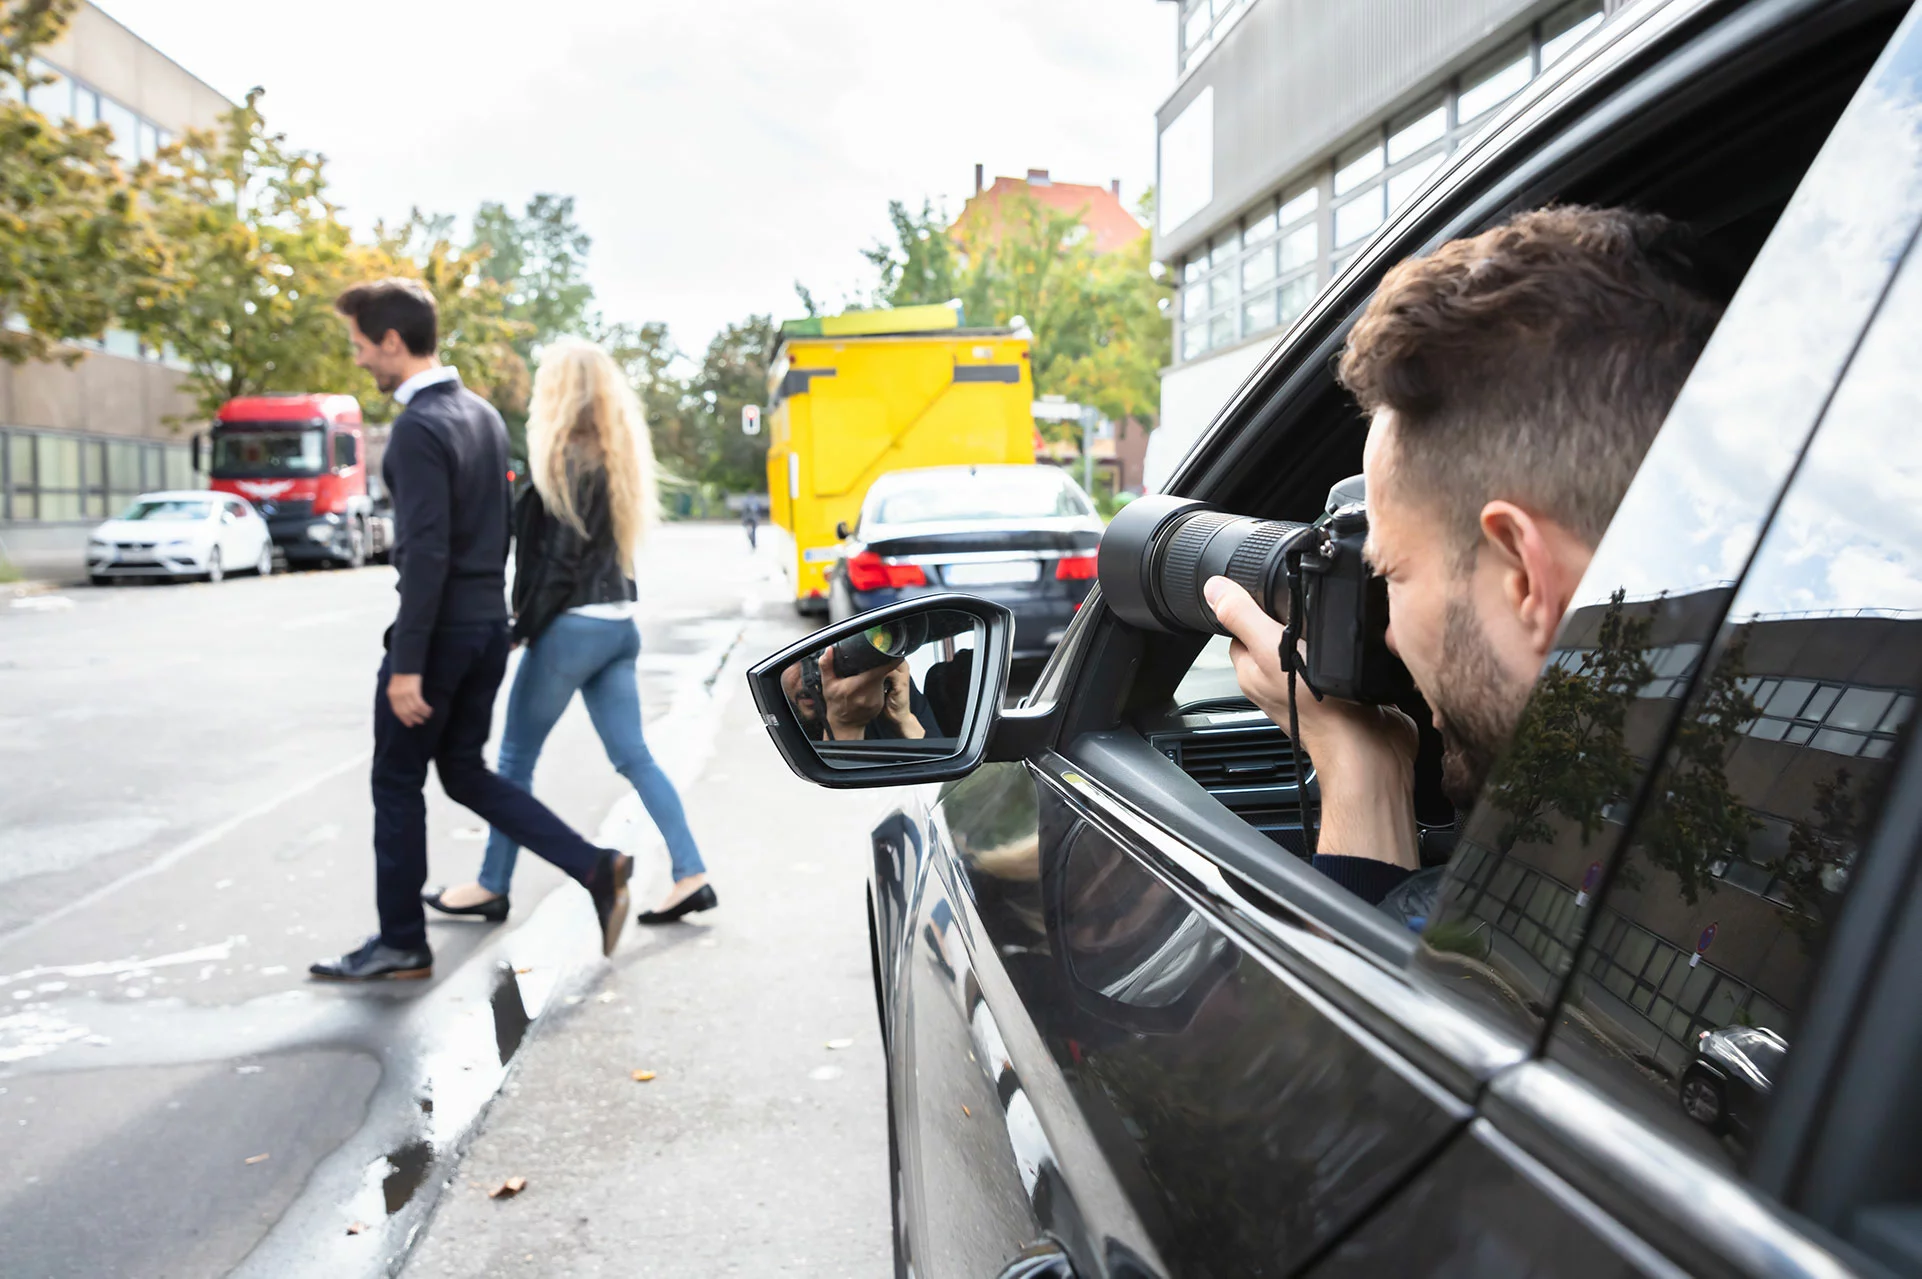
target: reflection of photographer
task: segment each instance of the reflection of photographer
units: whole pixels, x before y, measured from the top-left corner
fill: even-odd
[[[1718,306],[1695,286],[1687,235],[1662,218],[1619,210],[1552,208],[1519,215],[1507,224],[1391,270],[1350,335],[1339,376],[1371,418],[1364,460],[1366,511],[1350,508],[1347,535],[1366,534],[1365,563],[1386,580],[1385,613],[1376,618],[1362,567],[1343,581],[1340,527],[1310,533],[1321,540],[1294,575],[1250,566],[1286,560],[1246,536],[1250,552],[1229,558],[1171,548],[1143,563],[1184,569],[1220,628],[1236,637],[1231,652],[1241,690],[1284,729],[1294,717],[1300,746],[1315,761],[1322,799],[1317,867],[1370,901],[1379,901],[1420,866],[1412,800],[1417,728],[1367,685],[1391,652],[1407,665],[1444,740],[1443,786],[1458,805],[1468,806],[1511,735],[1570,599],[1613,513],[1718,317]],[[1363,700],[1290,694],[1283,635],[1307,658],[1296,666],[1296,687],[1308,688],[1318,666],[1345,674],[1331,681]]]
[[[782,674],[783,687],[805,733],[814,741],[851,741],[881,739],[923,739],[927,734],[925,700],[914,686],[905,661],[897,657],[880,666],[869,666],[850,675],[837,674],[837,650],[831,647],[790,666]]]

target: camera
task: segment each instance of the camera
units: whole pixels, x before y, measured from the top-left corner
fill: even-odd
[[[1332,487],[1322,516],[1311,524],[1260,519],[1223,512],[1199,501],[1163,495],[1146,496],[1123,507],[1105,531],[1098,552],[1098,574],[1104,600],[1124,621],[1149,630],[1227,634],[1201,593],[1210,577],[1224,576],[1243,586],[1262,609],[1285,626],[1281,655],[1284,669],[1293,667],[1314,694],[1379,705],[1399,701],[1413,688],[1407,669],[1387,646],[1388,605],[1385,581],[1371,573],[1362,552],[1368,529],[1364,478],[1356,475]],[[1291,662],[1297,640],[1305,642],[1305,657]]]
[[[834,671],[838,678],[846,678],[895,662],[914,652],[929,639],[929,627],[926,617],[910,616],[893,622],[870,627],[833,645]]]

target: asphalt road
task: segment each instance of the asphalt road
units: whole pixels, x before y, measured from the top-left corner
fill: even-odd
[[[738,1237],[742,1273],[879,1273],[886,1254],[885,1126],[860,897],[860,837],[877,800],[812,791],[789,778],[745,708],[744,664],[802,630],[734,526],[668,526],[642,563],[642,688],[651,745],[683,788],[724,904],[708,921],[644,936],[631,925],[611,965],[599,957],[587,897],[537,858],[523,857],[508,925],[434,924],[435,979],[358,989],[308,984],[306,963],[355,944],[374,927],[367,772],[374,670],[394,599],[390,569],[314,573],[174,587],[135,586],[23,596],[0,608],[0,1133],[0,1253],[7,1276],[348,1275],[394,1273],[416,1247],[435,1272],[494,1273],[534,1251],[518,1247],[530,1221],[565,1218],[585,1272],[680,1239],[723,1187],[756,1189],[763,1230]],[[578,702],[550,740],[534,789],[582,832],[641,854],[644,896],[667,875],[658,838],[603,755]],[[429,788],[433,881],[465,879],[478,867],[483,828]],[[515,1201],[460,1194],[499,1161],[541,1162],[554,1166]],[[630,1071],[651,1062],[712,1062],[699,1088],[637,1093]],[[805,1240],[828,1229],[817,1258],[765,1266],[766,1239]],[[829,1158],[837,1209],[782,1189],[816,1175]],[[827,1063],[794,1055],[828,1040],[852,1041]],[[538,1149],[554,1123],[577,1125],[581,1137]],[[654,1188],[608,1211],[610,1186]],[[465,1219],[476,1203],[521,1214]]]

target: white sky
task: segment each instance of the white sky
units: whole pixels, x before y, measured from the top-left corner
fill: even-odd
[[[798,278],[830,305],[869,280],[859,250],[884,233],[887,200],[945,196],[951,215],[972,190],[974,163],[985,163],[988,177],[1047,167],[1058,180],[1103,183],[1118,177],[1130,208],[1153,177],[1154,110],[1174,85],[1174,4],[1152,0],[979,0],[966,6],[918,0],[512,0],[427,3],[422,0],[97,0],[106,11],[223,93],[236,99],[259,83],[270,124],[328,159],[334,197],[358,228],[413,207],[468,216],[482,199],[520,207],[537,190],[575,195],[581,225],[594,237],[589,276],[609,319],[668,321],[678,346],[696,356],[721,324],[757,311],[800,314],[791,283]]]

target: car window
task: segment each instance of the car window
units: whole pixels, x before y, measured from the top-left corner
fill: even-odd
[[[1086,499],[1070,482],[1049,467],[1028,469],[962,472],[947,472],[886,489],[874,498],[868,517],[870,523],[891,525],[993,519],[1047,518],[1087,516],[1093,513]]]
[[[120,518],[130,521],[183,522],[196,522],[208,519],[213,513],[213,504],[202,500],[165,498],[161,499],[142,499],[134,502]]]
[[[1782,487],[1909,242],[1922,201],[1922,151],[1914,83],[1899,59],[1873,74],[1848,107],[1775,226],[1678,399],[1599,546],[1516,733],[1466,822],[1426,928],[1418,964],[1438,978],[1436,986],[1533,1035],[1571,972],[1576,949],[1597,919],[1595,893],[1622,840],[1624,824],[1650,796],[1652,772],[1693,688],[1712,686],[1724,718],[1762,689],[1740,680],[1804,674],[1755,666],[1759,650],[1738,674],[1703,661]],[[1817,690],[1792,707],[1793,690],[1751,713],[1761,731],[1822,731],[1844,691],[1839,688],[1819,727],[1810,720]],[[1630,960],[1653,940],[1630,931],[1608,943]],[[1697,812],[1736,821],[1713,793],[1693,796]],[[1788,827],[1767,828],[1786,841]]]
[[[1550,1045],[1552,1053],[1706,1151],[1733,1162],[1752,1146],[1803,1012],[1802,1002],[1883,803],[1922,685],[1922,520],[1922,375],[1914,365],[1914,335],[1922,324],[1922,256],[1912,255],[1853,361],[1737,594],[1666,753],[1649,804],[1599,905]]]

